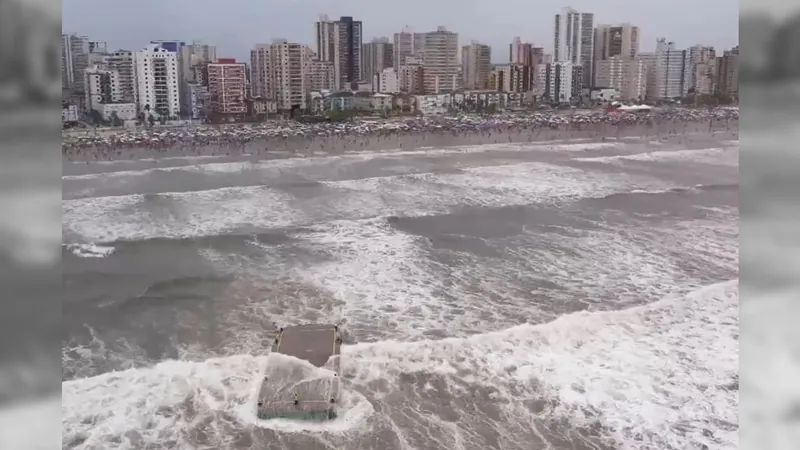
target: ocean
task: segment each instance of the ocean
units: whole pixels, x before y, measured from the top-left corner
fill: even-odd
[[[738,332],[739,144],[736,132],[596,141],[557,141],[350,152],[264,160],[253,156],[177,156],[133,161],[63,162],[63,261],[62,436],[66,449],[663,449],[738,449]],[[337,420],[318,424],[255,418],[256,392],[265,372],[278,365],[304,365],[302,361],[268,353],[276,327],[302,323],[339,323],[347,334],[341,357],[343,387]]]

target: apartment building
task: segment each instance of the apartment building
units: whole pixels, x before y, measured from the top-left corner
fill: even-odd
[[[411,94],[419,94],[423,92],[424,88],[423,89],[424,80],[423,76],[424,72],[424,67],[420,64],[408,64],[400,66],[398,73],[398,88],[400,92]]]
[[[336,84],[334,65],[333,61],[327,61],[311,60],[307,62],[307,82],[309,91],[313,92],[335,90]]]
[[[405,65],[406,59],[414,54],[414,35],[408,27],[406,27],[401,31],[393,35],[393,68],[397,71],[399,71],[400,66]]]
[[[590,88],[593,78],[592,73],[594,45],[594,15],[590,13],[582,13],[568,7],[563,9],[560,13],[555,15],[554,24],[554,51],[553,58],[555,63],[568,62],[582,67],[582,76],[581,83],[583,88]]]
[[[474,89],[479,90],[488,89],[489,83],[489,77],[492,70],[491,59],[491,47],[473,40],[470,45],[463,46],[461,55],[463,86],[466,89]]]
[[[118,50],[118,51],[107,54],[105,58],[105,62],[108,67],[117,71],[120,88],[122,96],[122,101],[128,103],[137,103],[137,91],[136,68],[134,52],[127,50]]]
[[[456,91],[460,86],[460,71],[461,67],[458,60],[458,34],[440,26],[436,31],[419,34],[423,73],[423,91],[427,94],[435,94]]]
[[[528,66],[521,64],[511,64],[494,67],[488,85],[493,89],[499,92],[512,93],[520,93],[529,91],[533,89],[533,83],[534,75],[532,66]]]
[[[595,69],[595,82],[594,84],[596,89],[613,89],[619,92],[622,99],[640,101],[646,97],[647,79],[647,71],[645,61],[638,57],[631,59],[626,56],[618,55],[603,60],[597,61]]]
[[[732,49],[724,52],[722,57],[717,58],[717,92],[735,97],[738,96],[739,74],[739,47],[737,46]]]
[[[648,65],[647,97],[652,100],[681,98],[686,96],[691,86],[692,68],[689,51],[676,49],[674,42],[667,42],[665,38],[657,39],[656,52],[643,58]]]
[[[136,69],[137,91],[138,95],[137,102],[139,111],[158,117],[178,117],[180,112],[180,101],[178,60],[176,51],[171,51],[157,43],[153,43],[134,54]]]
[[[362,22],[354,20],[351,16],[342,16],[334,25],[334,64],[335,76],[338,84],[337,88],[342,89],[351,89],[356,90],[358,82],[362,80],[361,66],[362,54]]]
[[[208,64],[208,79],[209,109],[212,114],[219,116],[243,116],[246,111],[245,96],[246,78],[246,65],[242,62],[238,62],[234,59],[221,58],[214,62]]]
[[[279,111],[287,112],[297,109],[306,109],[306,96],[311,90],[311,79],[308,74],[310,66],[312,50],[303,44],[288,42],[284,40],[276,40],[271,44],[258,44],[251,52],[251,90],[253,95],[268,100],[274,101]]]
[[[99,108],[99,104],[121,102],[123,98],[119,78],[119,74],[116,70],[105,68],[101,66],[94,66],[84,70],[84,86],[82,90],[85,94],[85,106],[88,111]]]
[[[316,58],[320,61],[329,62],[333,62],[336,54],[335,40],[336,32],[336,22],[329,19],[327,15],[321,15],[320,20],[315,23],[316,47]]]
[[[89,66],[89,38],[85,36],[80,36],[76,34],[62,34],[61,60],[62,82],[62,89],[67,90],[76,91],[82,94],[85,87],[83,73]]]
[[[543,88],[543,98],[552,103],[559,103],[564,104],[576,102],[581,94],[583,80],[582,65],[563,61],[541,65],[538,69],[538,85]]]
[[[380,76],[384,69],[393,67],[393,55],[394,57],[393,45],[386,37],[372,39],[372,41],[363,45],[362,50],[362,67],[361,72],[363,75],[363,81],[374,84],[373,82],[374,77]],[[373,84],[373,91],[375,87]]]
[[[399,79],[398,72],[394,70],[395,69],[390,67],[384,69],[380,74],[375,76],[374,90],[379,93],[388,94],[395,94],[400,92]]]

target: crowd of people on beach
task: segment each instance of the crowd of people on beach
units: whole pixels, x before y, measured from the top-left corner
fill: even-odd
[[[573,111],[569,113],[537,113],[496,115],[426,116],[385,119],[362,119],[345,122],[305,123],[287,120],[277,120],[254,124],[202,125],[178,127],[160,127],[121,131],[109,134],[94,133],[90,130],[64,137],[61,151],[66,159],[78,159],[82,161],[124,159],[133,157],[132,152],[137,153],[195,155],[222,155],[284,151],[305,154],[329,148],[363,147],[380,140],[394,140],[398,146],[451,141],[461,143],[475,136],[482,143],[536,140],[543,131],[563,140],[573,137],[615,138],[633,128],[656,135],[686,133],[688,124],[694,124],[694,131],[708,123],[708,131],[715,129],[729,129],[738,118],[738,108],[695,109],[681,108],[644,112]],[[414,136],[420,137],[410,143],[407,138]]]

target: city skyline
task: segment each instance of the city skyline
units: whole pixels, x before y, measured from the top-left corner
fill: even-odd
[[[64,6],[62,13],[64,31],[88,35],[93,39],[108,42],[110,49],[138,50],[154,39],[176,39],[188,42],[196,40],[217,46],[219,55],[247,62],[252,45],[280,38],[304,44],[316,50],[314,24],[322,13],[334,18],[345,14],[363,22],[365,44],[377,37],[390,37],[407,25],[417,32],[433,31],[441,24],[459,34],[459,46],[475,40],[492,48],[492,63],[507,63],[507,48],[515,36],[544,48],[546,53],[552,53],[553,17],[567,6],[595,15],[595,25],[604,24],[630,23],[640,28],[641,52],[653,51],[657,37],[665,37],[683,47],[699,44],[712,46],[720,50],[738,45],[738,6],[722,0],[715,0],[699,5],[682,0],[665,5],[649,5],[645,8],[631,0],[614,1],[607,5],[583,1],[548,1],[533,7],[514,1],[506,5],[509,11],[531,8],[536,14],[515,14],[503,18],[503,27],[486,26],[498,13],[482,5],[469,5],[462,14],[428,12],[411,17],[406,9],[414,10],[415,0],[401,4],[405,9],[391,5],[379,8],[358,0],[349,0],[337,4],[335,11],[319,0],[280,3],[272,1],[259,2],[232,0],[224,4],[229,7],[221,10],[218,3],[202,0],[190,2],[183,0],[155,4],[154,0],[143,0],[132,5],[115,2],[111,4],[97,0],[75,0]],[[274,13],[275,9],[280,11],[280,21]],[[684,14],[686,10],[694,11],[691,15]],[[124,21],[112,18],[125,17]],[[263,16],[256,14],[263,9]]]

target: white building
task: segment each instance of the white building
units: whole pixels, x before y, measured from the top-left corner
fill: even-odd
[[[87,111],[96,110],[100,110],[99,105],[109,103],[121,103],[123,99],[121,87],[119,81],[119,73],[115,70],[94,66],[96,67],[87,68],[84,73],[84,86],[83,91],[85,95],[85,107]]]
[[[66,123],[77,122],[79,119],[78,108],[74,105],[65,105],[62,109],[62,123]]]
[[[672,99],[686,96],[692,80],[692,66],[689,52],[685,50],[676,50],[673,42],[668,42],[663,38],[658,39],[655,53],[642,58],[647,62],[648,80],[647,97],[653,100],[660,99]]]
[[[319,61],[333,62],[336,54],[335,40],[336,32],[336,22],[330,20],[327,15],[321,15],[319,21],[315,23],[316,45],[316,56]]]
[[[398,73],[391,67],[383,70],[380,74],[375,76],[376,80],[374,84],[376,92],[387,94],[394,94],[400,92]]]
[[[209,94],[208,87],[195,83],[186,83],[185,89],[186,93],[184,105],[191,119],[201,119],[206,117],[209,109]]]
[[[178,117],[180,112],[180,100],[178,63],[177,54],[164,48],[157,44],[152,44],[140,51],[135,53],[137,88],[138,97],[137,102],[140,112],[157,116]]]
[[[562,104],[574,102],[579,98],[582,88],[582,66],[568,62],[558,62],[550,64],[539,65],[537,77],[539,86],[543,87],[543,97],[551,103],[560,103]]]
[[[112,121],[115,116],[124,122],[128,122],[136,120],[137,112],[137,105],[133,103],[113,103],[109,104],[100,104],[95,108],[106,121]]]
[[[620,56],[615,56],[610,58],[596,62],[595,73],[595,87],[599,89],[607,88],[617,90],[622,99],[642,101],[646,96],[647,88],[647,71],[645,62],[640,58],[630,59]]]
[[[582,87],[587,88],[591,86],[594,45],[594,29],[593,25],[594,15],[590,13],[581,13],[571,8],[564,8],[560,13],[555,15],[554,42],[554,51],[553,58],[555,63],[568,62],[582,67]]]

